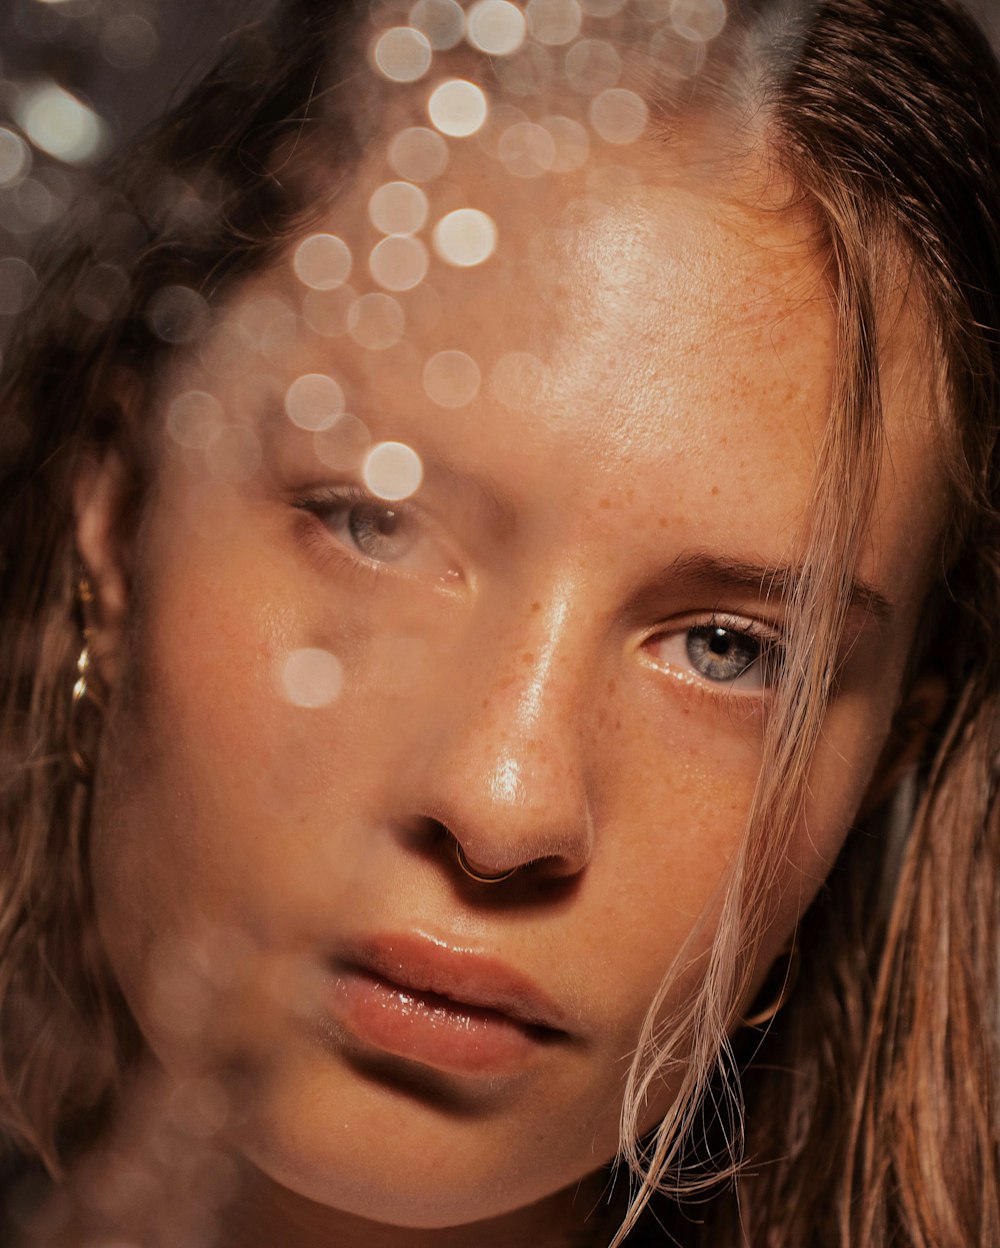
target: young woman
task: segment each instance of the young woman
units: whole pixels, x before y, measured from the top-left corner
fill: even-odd
[[[30,1245],[413,1246],[1000,1244],[997,1168],[998,653],[991,634],[1000,605],[997,529],[1000,242],[1000,81],[985,37],[947,0],[616,3],[421,0],[412,10],[290,3],[235,40],[220,67],[111,172],[103,199],[47,259],[44,290],[5,369],[2,446],[2,1123],[19,1155],[41,1159],[52,1179],[11,1183],[11,1242]]]

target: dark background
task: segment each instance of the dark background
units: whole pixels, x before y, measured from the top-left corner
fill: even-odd
[[[102,118],[106,150],[111,150],[154,117],[212,60],[227,32],[257,18],[281,0],[0,0],[0,359],[14,316],[34,298],[34,276],[29,260],[42,230],[57,224],[75,198],[89,194],[95,157],[79,163],[54,158],[28,143],[24,165],[11,174],[10,152],[21,150],[12,135],[21,136],[25,95],[40,85],[57,84],[93,109]],[[965,0],[995,34],[1000,33],[1000,0]],[[900,9],[913,13],[914,0],[900,0]]]
[[[7,337],[12,318],[32,299],[33,275],[28,263],[41,231],[58,222],[76,196],[88,195],[96,156],[81,163],[55,159],[28,142],[28,161],[10,176],[11,134],[23,137],[23,106],[26,96],[40,85],[57,84],[100,115],[105,133],[104,153],[118,145],[155,116],[212,60],[227,32],[263,14],[274,0],[0,0],[0,347]]]

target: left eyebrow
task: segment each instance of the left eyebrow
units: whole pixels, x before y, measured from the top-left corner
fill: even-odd
[[[708,591],[748,595],[765,601],[776,598],[787,602],[799,590],[805,578],[804,570],[797,565],[758,563],[740,558],[697,551],[681,553],[640,595],[642,599],[680,584],[686,587],[703,588]],[[850,582],[848,592],[849,609],[883,626],[891,622],[896,608],[885,595],[865,580],[855,577]]]

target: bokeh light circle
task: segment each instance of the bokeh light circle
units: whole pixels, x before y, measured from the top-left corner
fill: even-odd
[[[505,56],[516,52],[523,44],[527,31],[527,21],[521,8],[507,0],[477,0],[469,10],[467,22],[467,38],[469,43],[480,51],[493,56]]]
[[[481,372],[475,360],[466,353],[459,350],[444,350],[435,354],[425,365],[423,376],[424,389],[429,398],[440,406],[454,408],[466,406],[477,397],[481,384]]]
[[[316,432],[332,427],[345,411],[346,400],[342,388],[335,379],[325,374],[312,373],[301,376],[291,383],[285,395],[285,410],[290,420],[298,427],[304,430]]]
[[[399,177],[412,182],[425,182],[434,180],[444,172],[448,165],[449,155],[447,143],[438,132],[422,126],[413,126],[400,131],[391,142],[388,153],[389,165]]]
[[[602,92],[592,100],[589,112],[591,124],[596,132],[607,142],[620,145],[632,143],[642,135],[648,120],[648,111],[645,101],[635,92],[622,88],[612,88]]]
[[[369,269],[375,281],[385,289],[397,292],[410,290],[419,285],[426,275],[429,267],[429,256],[425,244],[411,235],[391,235],[381,240],[373,249],[369,259]]]
[[[470,208],[454,210],[439,220],[433,231],[434,249],[442,260],[456,267],[473,267],[487,260],[497,248],[498,234],[496,224],[490,216],[481,210]]]
[[[724,28],[727,18],[727,12],[724,0],[670,0],[670,22],[678,34],[693,41],[707,42],[716,38]]]
[[[466,79],[450,79],[438,85],[432,93],[428,102],[428,111],[431,121],[440,132],[451,137],[467,137],[480,129],[486,119],[488,108],[485,95],[481,88]]]
[[[328,233],[317,233],[303,240],[296,249],[293,259],[293,267],[300,281],[306,286],[316,290],[329,290],[341,285],[347,280],[352,268],[352,253],[347,244],[339,237]]]
[[[394,82],[405,83],[416,81],[425,75],[430,67],[433,55],[431,45],[425,34],[408,26],[398,26],[385,31],[376,41],[372,54],[375,65],[387,79]]]
[[[428,201],[425,193],[409,181],[392,181],[379,186],[369,199],[368,214],[373,225],[381,232],[388,235],[399,234],[414,234],[422,228],[426,221],[428,213]]]
[[[423,480],[423,466],[418,454],[406,444],[394,441],[387,441],[376,444],[367,455],[362,475],[368,489],[379,498],[392,501],[399,501],[414,495]]]
[[[444,51],[453,48],[461,41],[465,33],[465,14],[463,8],[454,0],[417,0],[410,10],[409,19],[410,26],[421,32],[435,51]]]
[[[344,673],[340,661],[331,652],[317,648],[302,648],[293,650],[285,656],[279,667],[278,680],[280,690],[291,705],[307,709],[319,709],[329,705],[337,699],[343,687]]]

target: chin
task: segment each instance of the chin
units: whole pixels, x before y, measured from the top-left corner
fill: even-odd
[[[234,1148],[265,1180],[284,1188],[292,1202],[297,1198],[339,1214],[412,1229],[441,1229],[498,1218],[544,1201],[602,1166],[589,1148],[585,1157],[559,1158],[560,1141],[580,1140],[582,1134],[527,1123],[502,1107],[484,1115],[443,1106],[433,1098],[347,1073],[345,1077],[280,1080],[255,1097],[255,1112],[231,1138]],[[608,1145],[606,1161],[614,1155],[617,1136]]]

